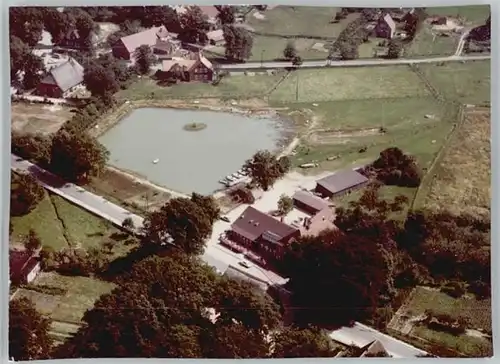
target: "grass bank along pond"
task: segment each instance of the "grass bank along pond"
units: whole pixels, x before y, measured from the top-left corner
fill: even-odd
[[[218,181],[222,178],[237,171],[247,159],[260,149],[277,150],[287,137],[285,122],[270,114],[264,115],[212,111],[146,107],[134,110],[113,127],[98,138],[110,151],[110,165],[143,177],[154,183],[176,191],[188,194],[195,192],[209,195],[221,187]],[[197,131],[185,131],[185,125],[199,123],[207,126]]]

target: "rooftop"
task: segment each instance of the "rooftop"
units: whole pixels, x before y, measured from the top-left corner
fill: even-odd
[[[279,240],[299,230],[298,229],[284,223],[267,214],[260,211],[250,206],[249,206],[231,226],[232,230],[237,233],[252,241],[256,240],[260,236],[265,233],[270,233],[276,236]]]
[[[349,169],[334,173],[317,181],[317,184],[325,188],[333,193],[337,193],[342,191],[359,185],[368,181],[368,178],[356,171]]]
[[[317,211],[319,211],[329,206],[328,202],[314,195],[310,192],[309,191],[299,190],[293,195],[293,199],[306,205],[316,210]]]

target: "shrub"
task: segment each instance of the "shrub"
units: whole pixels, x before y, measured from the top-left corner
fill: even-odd
[[[466,291],[463,283],[459,282],[450,282],[445,286],[441,288],[441,292],[445,293],[454,298],[458,298],[462,297],[465,293]]]
[[[469,292],[475,295],[477,299],[482,300],[482,299],[486,299],[491,297],[491,285],[481,281],[475,281],[470,284],[468,288]]]

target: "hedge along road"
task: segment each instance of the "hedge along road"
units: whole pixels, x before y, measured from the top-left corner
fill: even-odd
[[[138,234],[143,224],[144,218],[129,211],[111,202],[100,196],[90,192],[77,185],[63,181],[58,177],[34,164],[11,153],[11,168],[14,172],[21,173],[28,173],[35,177],[45,189],[96,215],[109,221],[120,228],[125,218],[131,218],[135,225],[135,229],[134,233]],[[282,284],[287,280],[271,272],[257,266],[249,261],[240,254],[236,254],[218,244],[208,243],[202,258],[209,265],[213,267],[222,274],[230,266],[253,279],[257,280],[267,285]],[[230,223],[219,220],[214,223],[213,230],[213,235],[217,235],[230,228]],[[239,267],[242,261],[246,261],[248,268]],[[217,237],[213,236],[206,241],[210,242],[217,241]]]

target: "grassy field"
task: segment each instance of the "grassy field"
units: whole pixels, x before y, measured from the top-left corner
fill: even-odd
[[[283,57],[283,50],[289,40],[293,39],[298,53],[304,60],[325,59],[328,55],[328,51],[312,49],[316,43],[321,43],[325,49],[328,49],[331,43],[351,21],[359,17],[359,13],[350,14],[344,19],[337,23],[330,22],[340,8],[332,7],[294,6],[278,6],[260,13],[254,11],[247,16],[247,22],[255,31],[251,60],[255,61],[262,60],[275,60]],[[374,41],[362,45],[359,50],[360,58],[372,57],[373,53]],[[264,18],[259,20],[254,14],[261,14]]]
[[[459,101],[460,103],[477,104],[491,101],[491,71],[490,60],[486,61],[476,61],[464,63],[452,62],[439,66],[434,64],[419,65],[419,67],[425,76],[445,97]]]
[[[24,216],[12,218],[13,230],[11,238],[11,244],[16,244],[32,229],[40,236],[43,246],[49,246],[57,251],[68,247],[83,248],[100,247],[102,243],[112,238],[120,231],[100,218],[70,203],[58,196],[47,194],[45,197],[33,211]],[[125,246],[121,243],[117,243],[113,252],[116,255],[120,255],[129,250],[130,246]]]
[[[63,124],[66,121],[72,117],[71,108],[52,105],[32,104],[21,102],[16,102],[11,104],[11,121],[12,129],[24,133],[44,133],[51,134],[56,132]]]
[[[417,287],[409,302],[405,302],[404,312],[399,313],[407,318],[416,317],[423,314],[427,310],[442,314],[447,314],[453,317],[463,317],[468,320],[470,329],[482,329],[491,331],[492,320],[491,317],[491,299],[479,301],[470,297],[465,297],[457,299],[451,297],[446,294],[433,289],[427,289],[423,287]],[[472,355],[477,355],[491,350],[491,343],[486,339],[465,334],[464,335],[456,336],[446,333],[431,330],[422,325],[415,325],[409,334],[433,342],[439,343],[465,354]]]
[[[460,34],[453,34],[449,36],[434,36],[434,33],[429,25],[424,25],[409,46],[405,50],[405,57],[412,58],[410,57],[427,56],[438,56],[455,55],[460,38]]]
[[[170,86],[159,86],[156,81],[148,78],[144,78],[134,83],[128,89],[119,91],[117,95],[118,99],[134,100],[155,99],[176,98],[180,99],[185,98],[232,98],[236,99],[241,98],[262,97],[272,89],[281,79],[284,75],[284,73],[273,75],[262,75],[256,74],[247,76],[243,75],[235,75],[224,78],[216,87],[208,83],[186,83]]]
[[[432,29],[432,25],[427,22],[423,24],[421,29],[405,52],[408,57],[417,56],[446,55],[453,55],[457,48],[460,37],[460,34],[454,33],[449,36],[433,36],[437,32]],[[467,28],[475,27],[484,23],[490,13],[490,7],[487,5],[478,5],[476,6],[461,6],[439,7],[427,7],[426,10],[429,16],[433,17],[440,16],[444,16],[448,18],[457,19]]]
[[[465,212],[483,216],[489,216],[491,204],[491,154],[490,137],[491,117],[489,108],[466,110],[464,122],[454,134],[449,144],[439,162],[433,170],[433,178],[429,186],[429,190],[424,203],[428,208],[436,210],[445,208],[458,214]]]
[[[270,101],[276,103],[303,102],[318,102],[342,100],[386,98],[396,98],[425,96],[429,93],[421,80],[407,66],[398,66],[394,67],[369,67],[342,69],[301,70],[294,72],[270,94]]]
[[[429,7],[426,9],[427,13],[431,16],[445,16],[464,19],[466,25],[471,25],[481,24],[485,22],[490,13],[490,5],[471,5],[469,6],[458,6],[436,7]]]
[[[63,276],[56,273],[49,273],[41,272],[33,283],[35,285],[53,287],[66,291],[66,293],[61,295],[56,295],[38,292],[33,290],[22,288],[16,293],[15,298],[28,297],[36,306],[37,310],[44,314],[49,316],[53,321],[52,330],[52,334],[57,341],[63,341],[70,334],[78,329],[81,320],[84,314],[88,309],[92,308],[96,300],[102,295],[108,293],[114,288],[114,284],[96,279],[84,277],[75,277]]]

